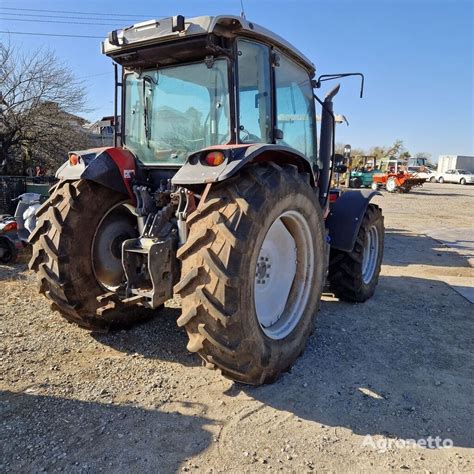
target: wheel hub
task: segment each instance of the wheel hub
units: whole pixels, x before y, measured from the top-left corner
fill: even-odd
[[[267,284],[271,276],[270,270],[271,266],[270,260],[270,256],[266,255],[262,250],[257,263],[256,280],[257,284]]]
[[[122,245],[125,240],[138,237],[138,235],[136,219],[125,204],[121,203],[109,210],[97,227],[92,244],[92,267],[96,278],[100,285],[111,292],[115,290],[124,282],[124,271],[122,263]]]

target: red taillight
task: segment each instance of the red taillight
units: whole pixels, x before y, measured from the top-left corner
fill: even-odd
[[[225,156],[223,152],[218,151],[214,151],[209,153],[205,156],[205,163],[210,166],[217,166],[223,163],[225,159]]]
[[[71,166],[76,166],[79,162],[79,156],[76,154],[71,154],[69,157],[69,162]]]
[[[11,222],[7,224],[3,229],[4,232],[15,230],[17,229],[17,223],[15,222]]]

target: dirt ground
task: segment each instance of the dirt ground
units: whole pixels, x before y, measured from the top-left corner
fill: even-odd
[[[380,471],[454,472],[474,470],[473,399],[473,305],[453,288],[472,286],[472,210],[474,206],[474,186],[428,184],[421,189],[406,195],[388,195],[376,199],[384,209],[386,229],[385,261],[375,297],[361,306],[346,304],[326,295],[317,318],[317,329],[293,369],[273,385],[254,388],[236,384],[201,366],[200,360],[186,351],[187,335],[174,324],[179,311],[174,300],[151,321],[128,331],[94,335],[62,320],[36,292],[35,276],[22,265],[0,267],[1,371],[0,471],[145,472],[261,472],[271,470],[290,472],[331,471]],[[463,233],[463,244],[449,248],[425,234],[454,231]],[[408,446],[403,440],[429,438],[444,439],[447,447],[436,449]]]

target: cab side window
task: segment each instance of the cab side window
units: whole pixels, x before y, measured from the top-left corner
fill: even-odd
[[[238,40],[237,44],[238,56],[238,83],[239,105],[239,140],[244,143],[271,143],[272,137],[271,110],[270,55],[269,48],[264,45],[244,40]]]
[[[280,53],[278,64],[275,68],[276,110],[276,127],[283,132],[283,138],[277,141],[277,143],[291,147],[299,151],[310,158],[315,158],[314,115],[313,103],[314,105],[313,91],[309,75],[304,69]]]

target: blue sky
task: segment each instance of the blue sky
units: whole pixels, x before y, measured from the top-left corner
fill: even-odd
[[[389,144],[400,137],[412,153],[429,152],[436,161],[438,154],[474,154],[474,0],[244,0],[247,18],[279,33],[312,59],[320,74],[361,70],[366,76],[365,99],[358,99],[358,84],[356,78],[342,81],[342,89],[335,102],[335,110],[347,116],[350,126],[338,125],[337,141],[359,147]],[[43,17],[25,16],[46,13],[11,10],[7,8],[21,8],[121,14],[124,19],[140,20],[133,15],[142,15],[144,19],[180,14],[190,17],[205,14],[240,13],[240,0],[207,1],[203,0],[143,0],[137,3],[126,0],[84,0],[72,3],[61,0],[0,0],[0,30],[102,36],[115,27],[58,23],[65,20],[79,23],[79,19],[57,19],[58,24],[13,20],[18,19],[49,20]],[[73,69],[77,77],[84,80],[88,88],[88,107],[93,110],[85,116],[91,120],[113,112],[113,78],[111,61],[100,54],[100,39],[57,38],[38,36],[10,35],[10,41],[29,51],[42,46],[54,50],[59,58]],[[127,25],[130,21],[112,20],[108,17],[102,23],[114,23],[117,28]],[[71,14],[51,12],[50,16],[82,16]],[[1,34],[0,40],[5,41],[7,35]],[[101,20],[84,20],[100,24]]]

